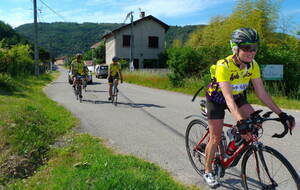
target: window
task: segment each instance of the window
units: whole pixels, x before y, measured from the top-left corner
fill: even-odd
[[[156,36],[149,36],[148,39],[148,47],[151,48],[158,48],[158,37]]]
[[[158,68],[158,60],[156,59],[145,59],[144,58],[143,63],[144,68]]]
[[[130,35],[123,35],[123,47],[130,47]]]

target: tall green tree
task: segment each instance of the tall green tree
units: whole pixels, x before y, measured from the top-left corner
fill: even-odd
[[[274,34],[276,27],[275,23],[277,22],[278,16],[278,3],[271,0],[238,0],[232,14],[228,17],[224,17],[218,16],[212,19],[209,25],[202,30],[198,30],[193,33],[187,43],[188,46],[196,47],[203,46],[217,46],[229,47],[229,42],[231,34],[235,29],[243,27],[251,27],[256,29],[259,33],[263,41],[268,40],[274,39]]]

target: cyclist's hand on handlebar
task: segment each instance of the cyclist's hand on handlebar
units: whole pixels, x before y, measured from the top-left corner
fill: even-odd
[[[250,125],[249,121],[245,119],[237,121],[237,124],[236,125],[238,130],[241,135],[247,134],[250,130],[249,124]]]
[[[239,120],[236,125],[239,132],[241,134],[242,138],[246,140],[247,142],[251,140],[252,133],[251,135],[250,130],[249,124],[250,126],[250,124],[248,120]]]
[[[288,126],[291,134],[292,134],[292,130],[294,129],[295,125],[295,120],[293,116],[289,115],[288,116],[285,112],[281,112],[279,115],[279,119],[280,118],[282,123],[285,124],[285,122]]]

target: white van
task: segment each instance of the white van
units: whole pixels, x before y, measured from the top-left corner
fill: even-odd
[[[100,64],[102,65],[98,65],[96,66],[96,70],[95,72],[96,78],[107,78],[108,76],[108,65],[104,64]]]

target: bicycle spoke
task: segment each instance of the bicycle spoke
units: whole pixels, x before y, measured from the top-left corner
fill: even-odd
[[[186,145],[187,154],[188,154],[190,161],[193,167],[197,172],[199,175],[203,175],[204,170],[205,156],[205,146],[204,146],[207,142],[207,136],[204,142],[202,142],[202,147],[196,147],[199,141],[204,137],[207,132],[206,128],[207,124],[199,120],[193,120],[189,125],[187,128],[186,133],[185,139]]]
[[[276,190],[280,189],[284,190],[293,189],[298,190],[300,189],[298,180],[300,180],[295,170],[285,158],[279,153],[275,150],[269,147],[261,147],[257,149],[259,150],[254,150],[246,154],[243,160],[242,167],[242,176],[245,175],[243,179],[244,188],[253,190],[258,189],[268,190],[269,189],[276,189]]]

